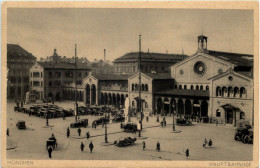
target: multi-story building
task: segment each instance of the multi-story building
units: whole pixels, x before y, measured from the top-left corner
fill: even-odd
[[[45,62],[36,62],[30,69],[30,91],[37,93],[37,98],[40,99],[47,99],[52,100],[59,101],[64,99],[63,90],[64,88],[69,87],[75,86],[75,80],[77,74],[77,86],[83,85],[82,84],[82,82],[83,78],[87,77],[91,69],[87,64],[83,63],[77,61],[77,64],[75,64],[75,60],[73,63],[69,62],[61,62],[59,61],[59,57],[56,51],[54,49],[54,53],[51,59],[51,61]]]
[[[20,46],[15,44],[7,44],[7,66],[8,70],[7,79],[7,98],[12,98],[10,99],[19,98],[21,97],[25,98],[25,93],[29,91],[29,68],[35,63],[36,59],[37,58]]]
[[[148,51],[149,52],[142,52],[141,55],[141,71],[145,73],[150,73],[154,72],[159,73],[169,73],[170,71],[170,66],[180,61],[181,61],[187,57],[187,55],[181,54],[170,54],[156,53],[152,53]],[[132,75],[138,72],[139,69],[138,64],[139,52],[131,52],[133,53],[128,53],[114,60],[114,65],[115,71],[114,69],[115,74],[128,74]]]

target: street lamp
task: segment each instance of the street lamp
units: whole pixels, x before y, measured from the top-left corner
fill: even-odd
[[[49,117],[48,113],[49,115],[49,110],[48,101],[47,103],[47,107],[46,120],[46,126],[49,126],[48,117]]]
[[[174,116],[175,112],[175,105],[173,103],[173,131],[175,131],[175,120]]]
[[[107,122],[105,122],[105,143],[108,143],[107,136]]]

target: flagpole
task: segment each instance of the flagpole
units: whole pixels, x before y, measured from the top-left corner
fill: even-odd
[[[140,125],[141,127],[139,133],[139,137],[141,136],[142,124],[143,117],[142,116],[142,109],[141,94],[141,88],[142,90],[141,83],[141,35],[139,35],[139,60],[138,58],[139,66],[139,109],[141,117],[140,121]]]
[[[77,44],[75,44],[75,73],[76,71],[75,80],[75,89],[76,87],[75,96],[75,121],[77,122],[78,111],[77,96],[77,58],[76,60],[77,56]]]

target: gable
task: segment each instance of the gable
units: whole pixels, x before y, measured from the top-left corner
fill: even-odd
[[[233,64],[231,64],[225,61],[218,59],[215,58],[209,55],[203,53],[199,53],[199,54],[194,55],[191,57],[171,67],[171,75],[177,82],[182,83],[209,83],[208,78],[209,78],[218,74],[221,72],[226,72],[229,68],[233,68]]]
[[[31,66],[30,71],[43,71],[43,67],[38,63],[37,62],[35,63]]]
[[[146,75],[143,73],[141,73],[141,82],[144,83],[148,83],[152,82],[153,79],[147,75]],[[138,83],[139,81],[139,73],[138,73],[134,75],[127,80],[131,83]]]
[[[98,81],[98,79],[91,75],[89,75],[83,79],[83,83],[82,81],[84,88],[88,83],[90,85],[95,84],[93,85],[97,85]]]

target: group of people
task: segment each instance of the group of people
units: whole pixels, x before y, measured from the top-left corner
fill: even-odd
[[[89,145],[90,152],[92,153],[94,146],[92,142],[92,140]],[[83,142],[82,141],[80,147],[81,151],[84,151],[84,148],[85,146]]]
[[[68,126],[67,131],[67,138],[71,137],[70,136],[70,130]],[[90,137],[90,133],[88,132],[90,131],[86,132],[86,138],[89,139]],[[81,130],[79,127],[77,131],[79,136],[81,136]]]
[[[206,147],[207,144],[210,148],[211,147],[213,146],[213,143],[211,139],[210,139],[208,143],[207,139],[205,139],[203,145],[203,147]]]

